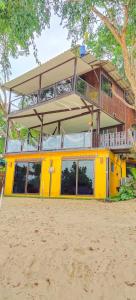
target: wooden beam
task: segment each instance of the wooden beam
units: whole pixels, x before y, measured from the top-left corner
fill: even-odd
[[[54,131],[53,131],[52,135],[54,135],[58,127],[56,126]]]
[[[76,88],[76,80],[77,66],[77,57],[75,57],[74,64],[74,76],[73,89],[75,92]]]
[[[86,106],[82,106],[80,107],[76,107],[69,109],[63,109],[45,112],[40,112],[42,113],[37,112],[37,116],[38,115],[40,116],[45,115],[57,113],[66,112],[78,110],[82,110],[86,108]],[[10,117],[10,119],[17,119],[29,117],[35,116],[36,114],[26,114],[28,115],[23,115]],[[87,106],[91,108],[93,106],[91,105]]]
[[[42,120],[43,120],[41,116],[40,116],[36,110],[37,109],[33,109],[33,110],[35,113],[35,114],[39,119],[42,124]],[[42,116],[43,116],[43,115],[42,114]]]
[[[61,123],[62,122],[58,121],[58,134],[60,134],[60,131]]]
[[[89,112],[92,112],[92,109],[91,111],[89,104],[88,106],[85,100],[81,98],[81,100],[84,104],[86,108],[87,108]],[[91,107],[92,107],[92,106],[91,105]]]

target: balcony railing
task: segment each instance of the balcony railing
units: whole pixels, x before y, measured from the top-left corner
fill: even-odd
[[[38,140],[32,139],[30,140],[32,141],[24,140],[18,140],[8,139],[7,143],[6,152],[9,153],[31,152],[44,151],[58,150],[69,149],[85,149],[98,148],[121,149],[128,149],[132,147],[136,141],[136,131],[132,132],[122,132],[103,134],[98,135],[95,133],[87,132],[81,133],[77,133],[61,135],[43,136],[42,142],[40,145]]]
[[[82,96],[83,96],[89,101],[96,103],[98,103],[98,92],[96,89],[81,78],[80,77],[76,77],[76,81],[74,86],[74,79],[72,76],[71,78],[60,81],[51,86],[44,88],[29,95],[25,95],[17,97],[14,100],[10,101],[9,108],[9,113],[10,113],[22,110],[38,104],[44,102],[46,102],[59,97],[70,94],[70,93],[74,92]]]

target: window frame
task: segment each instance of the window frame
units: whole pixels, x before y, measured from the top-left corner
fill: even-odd
[[[112,81],[103,73],[101,73],[101,88],[100,86],[101,92],[104,92],[108,97],[113,98],[112,87]],[[111,89],[108,90],[112,92],[110,93],[109,91],[109,93],[102,89],[103,79],[106,79],[109,83],[111,85]]]
[[[42,166],[42,160],[16,160],[14,163],[14,174],[12,188],[12,194],[23,194],[21,195],[25,194],[26,196],[26,194],[33,195],[33,194],[36,195],[40,195],[41,184],[41,180]],[[27,190],[28,181],[29,169],[29,163],[40,163],[41,165],[41,170],[39,178],[40,180],[39,188],[39,192],[37,193],[28,193]],[[14,189],[15,175],[15,168],[17,163],[27,163],[27,170],[26,174],[25,187],[25,192],[23,193],[14,193]]]
[[[63,159],[62,157],[61,164],[61,174],[60,179],[61,177],[60,184],[60,194],[61,196],[79,196],[84,197],[82,196],[90,197],[94,197],[95,195],[95,157],[91,158],[93,157],[79,157],[81,158],[76,157],[72,157],[70,158],[64,157]],[[78,194],[78,181],[79,165],[79,161],[92,161],[93,163],[93,194]],[[75,161],[76,163],[76,191],[75,195],[74,194],[70,195],[72,194],[62,194],[61,188],[62,178],[62,169],[63,161]]]

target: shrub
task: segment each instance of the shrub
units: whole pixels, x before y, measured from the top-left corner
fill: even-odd
[[[133,176],[128,177],[126,183],[121,186],[119,190],[119,194],[116,196],[111,198],[112,201],[123,201],[133,199],[136,197],[136,168],[131,168],[130,171],[132,175]]]
[[[136,191],[135,187],[136,188],[135,184],[136,184],[135,180],[133,178],[129,178],[129,179],[125,184],[120,187],[119,194],[119,201],[127,200],[132,199],[136,197]]]

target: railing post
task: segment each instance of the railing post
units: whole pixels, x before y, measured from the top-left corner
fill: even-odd
[[[21,140],[21,150],[20,148],[21,152],[23,152],[23,142],[25,141]]]
[[[61,149],[65,148],[64,147],[64,137],[62,133],[61,138]]]

